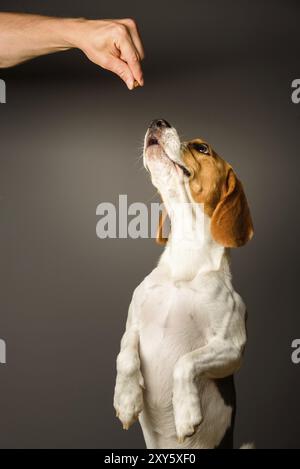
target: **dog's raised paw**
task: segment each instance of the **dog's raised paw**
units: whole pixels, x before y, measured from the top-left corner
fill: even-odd
[[[141,380],[139,375],[135,376],[127,376],[119,375],[117,378],[114,397],[114,407],[116,411],[116,415],[122,423],[124,430],[128,430],[133,423],[137,420],[139,415],[143,408],[143,389],[140,384]]]
[[[184,443],[185,439],[193,435],[202,421],[201,407],[198,392],[196,388],[190,389],[190,392],[184,393],[180,390],[176,390],[175,386],[173,393],[173,403],[175,423],[177,438],[179,443]]]
[[[203,418],[199,417],[198,422],[196,418],[190,420],[193,420],[192,423],[186,421],[184,422],[176,422],[176,428],[177,438],[179,443],[182,444],[185,442],[186,438],[190,437],[194,435],[198,427],[201,423]]]

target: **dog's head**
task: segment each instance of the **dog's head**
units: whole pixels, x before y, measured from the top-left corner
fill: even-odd
[[[144,164],[151,174],[151,178],[155,187],[163,194],[167,187],[171,193],[178,181],[178,176],[181,172],[181,177],[188,182],[190,193],[192,200],[202,204],[205,212],[211,219],[210,229],[213,239],[218,243],[226,247],[238,247],[243,245],[253,237],[253,225],[246,197],[241,183],[228,163],[220,157],[216,153],[208,143],[200,139],[195,139],[188,142],[181,142],[175,129],[165,119],[153,120],[146,133],[144,147]],[[159,227],[158,243],[164,241],[161,237],[162,227]]]

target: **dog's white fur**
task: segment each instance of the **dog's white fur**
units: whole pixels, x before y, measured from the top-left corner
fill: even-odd
[[[121,349],[117,359],[117,375],[114,399],[114,405],[118,416],[126,429],[139,417],[147,447],[152,448],[213,448],[218,446],[230,424],[233,409],[225,403],[214,380],[233,374],[240,366],[246,340],[244,303],[232,286],[227,250],[214,241],[210,233],[210,219],[204,214],[194,223],[199,205],[193,202],[187,178],[174,162],[181,164],[181,144],[175,129],[169,128],[162,133],[159,146],[155,145],[144,150],[144,161],[151,174],[152,181],[161,194],[171,221],[172,233],[157,266],[135,290],[129,310],[125,333],[121,342]],[[177,205],[188,203],[189,224],[183,228]]]

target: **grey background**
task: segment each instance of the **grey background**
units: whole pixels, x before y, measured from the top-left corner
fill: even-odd
[[[0,1],[0,10],[23,11],[65,16],[108,17],[133,17],[138,21],[145,45],[145,87],[130,93],[118,79],[91,64],[77,51],[41,58],[9,70],[0,70],[0,77],[7,81],[7,104],[0,106],[1,301],[0,336],[7,341],[7,365],[0,367],[0,448],[117,448],[142,448],[144,444],[138,424],[125,433],[114,415],[112,400],[115,375],[115,361],[133,289],[155,265],[161,250],[152,240],[99,240],[96,236],[96,206],[102,201],[117,202],[118,194],[128,194],[129,201],[155,202],[155,192],[139,159],[143,138],[148,122],[154,117],[164,117],[177,127],[183,138],[204,137],[232,164],[244,183],[255,223],[256,237],[248,246],[233,253],[234,283],[249,307],[249,340],[243,368],[237,375],[238,403],[236,445],[254,440],[259,448],[300,448],[300,367],[291,363],[291,340],[300,336],[299,292],[299,157],[298,150],[300,107],[291,103],[291,81],[299,76],[299,1],[227,1],[215,0],[158,2],[124,1]]]

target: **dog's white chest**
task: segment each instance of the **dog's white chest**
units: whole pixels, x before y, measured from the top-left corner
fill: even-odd
[[[200,312],[197,299],[198,293],[187,287],[183,287],[167,281],[162,284],[153,283],[146,286],[144,292],[144,296],[140,304],[139,317],[140,330],[145,341],[149,339],[152,343],[170,339],[182,347],[189,348],[193,344],[199,346],[208,325],[208,317]]]
[[[140,338],[140,352],[142,372],[145,379],[148,398],[154,403],[158,404],[170,399],[170,395],[172,384],[172,373],[176,362],[180,357],[189,352],[205,345],[213,332],[212,323],[215,319],[211,303],[208,301],[207,292],[203,292],[203,288],[197,289],[193,283],[184,282],[175,282],[170,279],[158,268],[153,271],[143,282],[136,293],[135,302],[138,318]]]
[[[202,346],[205,341],[214,332],[214,328],[218,326],[218,320],[222,318],[224,313],[232,308],[232,293],[220,278],[213,275],[204,275],[200,278],[190,282],[176,281],[166,275],[165,271],[158,267],[148,276],[138,288],[135,297],[135,306],[140,330],[144,335],[146,341],[149,332],[149,340],[156,343],[158,337],[167,339],[169,336],[183,346],[186,342],[186,347],[192,348]]]

